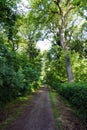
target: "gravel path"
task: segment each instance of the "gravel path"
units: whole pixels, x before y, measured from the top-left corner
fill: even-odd
[[[49,90],[48,92],[47,88],[43,88],[43,89],[39,91],[36,97],[22,115],[22,116],[16,119],[8,129],[5,130],[57,130],[55,122],[53,115],[53,111],[51,105],[49,95]]]

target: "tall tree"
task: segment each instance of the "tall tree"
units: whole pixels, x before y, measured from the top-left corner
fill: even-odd
[[[48,32],[53,33],[51,36],[56,34],[56,38],[58,35],[58,38],[53,40],[58,40],[59,37],[60,44],[64,52],[64,56],[66,65],[66,69],[67,73],[68,81],[71,82],[74,80],[72,70],[70,58],[68,52],[70,49],[68,45],[70,44],[68,43],[67,45],[66,35],[66,31],[68,26],[70,26],[72,20],[74,16],[74,15],[78,13],[79,15],[79,12],[84,12],[82,11],[86,8],[84,8],[84,1],[86,4],[86,1],[84,0],[83,2],[80,0],[61,0],[63,1],[57,0],[48,0],[50,1],[44,0],[45,1],[39,0],[35,1],[31,0],[32,4],[32,8],[31,11],[33,15],[34,21],[35,22],[36,22],[38,18],[38,22],[40,26],[37,27],[41,27],[45,30],[45,32],[46,36]],[[38,28],[40,29],[42,28]],[[48,30],[50,31],[47,31]]]
[[[61,20],[59,27],[60,41],[61,46],[64,51],[64,55],[66,64],[66,68],[68,77],[68,81],[70,82],[73,81],[73,76],[71,66],[70,59],[67,53],[67,46],[65,38],[65,32],[67,24],[67,18],[71,10],[75,8],[74,6],[71,6],[70,1],[71,0],[63,1],[62,2],[58,0],[54,0],[54,1],[57,6],[59,11],[58,12],[60,16],[60,20]]]

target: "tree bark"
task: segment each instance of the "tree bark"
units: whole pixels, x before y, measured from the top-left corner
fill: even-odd
[[[67,48],[65,38],[65,28],[63,24],[62,27],[61,26],[59,33],[60,31],[60,40],[61,46],[64,52],[64,56],[66,65],[67,76],[68,78],[68,82],[73,82],[74,81],[73,76],[72,69],[71,65],[70,58],[67,52],[68,51]]]
[[[62,48],[64,52],[64,56],[66,65],[67,76],[68,78],[68,82],[73,82],[74,78],[73,77],[72,69],[71,65],[70,58],[67,52],[68,52],[67,45],[66,44],[65,35],[66,23],[69,12],[74,8],[70,6],[70,0],[67,0],[66,2],[66,6],[65,4],[66,8],[66,12],[64,12],[62,7],[60,3],[62,2],[59,0],[54,0],[54,1],[57,6],[59,10],[59,14],[61,19],[61,24],[59,28],[60,38],[60,43]]]
[[[65,56],[66,68],[67,72],[68,82],[73,82],[74,81],[73,77],[72,68],[71,66],[70,57],[66,55]]]

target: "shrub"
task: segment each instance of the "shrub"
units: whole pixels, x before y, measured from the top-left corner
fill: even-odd
[[[82,84],[84,83],[65,83],[67,84],[62,84],[61,87],[58,88],[58,90],[59,94],[63,96],[65,98],[74,106],[79,110],[82,112],[83,111],[87,112],[87,84],[86,83]],[[85,117],[87,118],[87,114]]]

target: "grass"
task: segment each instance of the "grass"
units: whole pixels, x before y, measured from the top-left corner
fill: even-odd
[[[56,102],[60,99],[62,99],[63,103],[64,101],[65,106],[71,109],[72,109],[72,114],[76,115],[78,119],[79,123],[80,122],[82,126],[83,129],[83,127],[86,128],[87,126],[87,120],[84,120],[85,117],[83,116],[86,115],[84,111],[81,112],[74,107],[73,108],[72,104],[69,103],[66,99],[61,96],[55,91],[50,91],[50,97],[53,109],[54,113],[55,121],[56,119],[57,125],[59,130],[63,130],[62,125],[62,123],[60,119],[62,112],[60,115],[58,111],[58,105],[57,107],[58,102]]]
[[[54,117],[56,121],[58,129],[61,130],[63,130],[62,127],[61,121],[59,119],[60,116],[58,112],[57,103],[57,99],[58,97],[56,92],[54,91],[50,91],[50,97],[53,110],[54,114]]]
[[[6,115],[6,119],[4,119],[4,120],[0,122],[0,130],[3,130],[7,128],[16,118],[22,114],[24,110],[29,104],[29,103],[33,97],[34,94],[30,94],[32,95],[17,98],[17,99],[7,104],[3,107],[0,109],[2,111],[3,111],[5,117]]]

